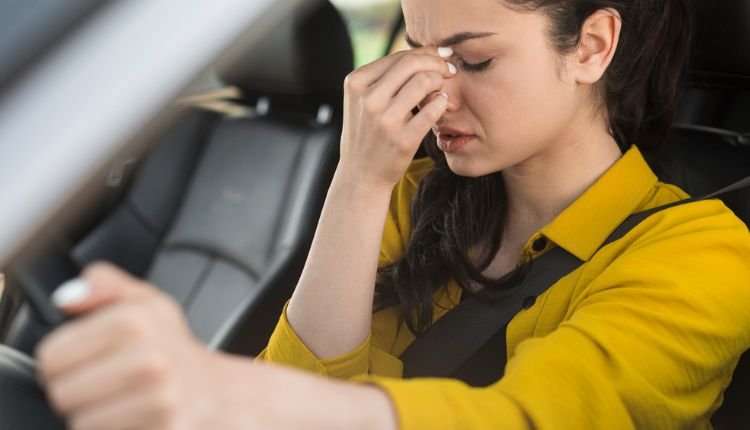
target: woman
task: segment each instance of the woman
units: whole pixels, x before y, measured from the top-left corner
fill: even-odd
[[[620,240],[596,252],[603,239],[630,214],[686,198],[681,189],[658,182],[638,150],[654,152],[667,137],[689,39],[688,0],[402,0],[408,38],[415,49],[390,56],[355,71],[347,79],[341,156],[303,275],[265,351],[257,362],[206,351],[189,333],[177,307],[154,289],[107,266],[93,266],[84,275],[85,282],[56,292],[56,301],[68,314],[88,313],[47,338],[36,353],[53,403],[75,429],[176,428],[405,428],[707,428],[740,354],[750,345],[750,292],[744,287],[749,278],[750,236],[745,225],[717,200],[676,207],[651,217]],[[472,387],[459,380],[442,378],[403,380],[399,356],[414,339],[464,298],[486,289],[512,288],[519,278],[499,278],[554,247],[561,247],[584,262],[508,323],[503,341],[508,361],[502,377],[487,387]],[[432,159],[411,160],[429,130],[437,137]],[[373,314],[374,296],[385,306]]]

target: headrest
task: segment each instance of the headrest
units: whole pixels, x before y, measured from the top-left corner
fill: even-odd
[[[750,88],[750,0],[693,0],[696,23],[696,28],[693,61],[690,69],[690,80],[691,86],[714,88]]]
[[[227,83],[241,88],[248,99],[264,96],[274,99],[290,100],[296,103],[325,103],[339,108],[343,103],[343,82],[346,76],[353,68],[353,50],[345,22],[332,4],[326,0],[315,0],[313,5],[300,8],[287,18],[253,49],[247,57],[240,59],[220,77]]]

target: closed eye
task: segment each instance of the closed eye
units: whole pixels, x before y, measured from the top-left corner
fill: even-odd
[[[469,63],[462,59],[459,59],[458,63],[462,70],[471,73],[477,73],[485,70],[491,65],[492,59],[479,63]]]

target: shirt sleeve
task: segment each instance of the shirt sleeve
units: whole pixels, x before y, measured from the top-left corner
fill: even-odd
[[[723,220],[699,220],[671,228],[668,233],[640,239],[595,279],[570,307],[569,316],[558,328],[547,336],[528,339],[520,344],[507,365],[504,377],[492,386],[477,389],[450,379],[418,379],[406,380],[362,375],[355,380],[381,386],[392,398],[402,430],[495,429],[636,429],[710,428],[709,417],[719,406],[722,393],[742,352],[750,346],[750,269],[750,241],[746,226],[731,216]]]
[[[343,379],[348,379],[371,372],[386,376],[399,377],[402,373],[402,362],[384,349],[379,345],[389,341],[378,338],[377,333],[387,337],[391,335],[374,327],[370,335],[363,344],[351,352],[335,357],[321,360],[315,356],[298,336],[288,321],[286,314],[286,304],[282,315],[266,347],[255,359],[290,366],[309,371],[320,375]]]

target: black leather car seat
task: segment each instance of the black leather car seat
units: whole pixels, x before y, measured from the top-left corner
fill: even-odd
[[[337,162],[342,116],[344,78],[353,68],[352,46],[343,20],[329,1],[313,1],[273,30],[270,36],[221,76],[224,82],[242,89],[242,98],[234,102],[254,107],[246,118],[230,118],[195,110],[175,126],[142,164],[131,187],[119,204],[69,249],[50,253],[24,267],[14,267],[10,274],[14,282],[37,284],[49,290],[93,260],[107,260],[151,281],[174,297],[184,308],[193,332],[211,347],[229,349],[231,341],[239,336],[234,352],[257,353],[269,336],[285,300],[290,296],[303,265],[330,179]],[[45,330],[32,323],[28,308],[17,317],[7,343],[28,354]]]
[[[750,24],[750,2],[746,0],[697,0],[692,3],[695,9],[696,23],[693,58],[690,66],[688,84],[677,113],[671,139],[667,148],[666,162],[655,164],[654,168],[662,180],[678,185],[693,195],[703,195],[723,187],[750,175]],[[747,224],[750,220],[750,191],[743,190],[722,199]]]
[[[662,180],[677,184],[693,195],[703,195],[728,185],[750,175],[750,0],[695,0],[697,26],[694,55],[690,70],[689,88],[685,91],[668,150],[672,162],[654,167]],[[733,375],[733,381],[725,392],[724,403],[711,420],[717,430],[745,429],[750,427],[750,353],[745,353]],[[750,227],[750,189],[729,194],[721,199]],[[750,278],[746,285],[750,289]]]

